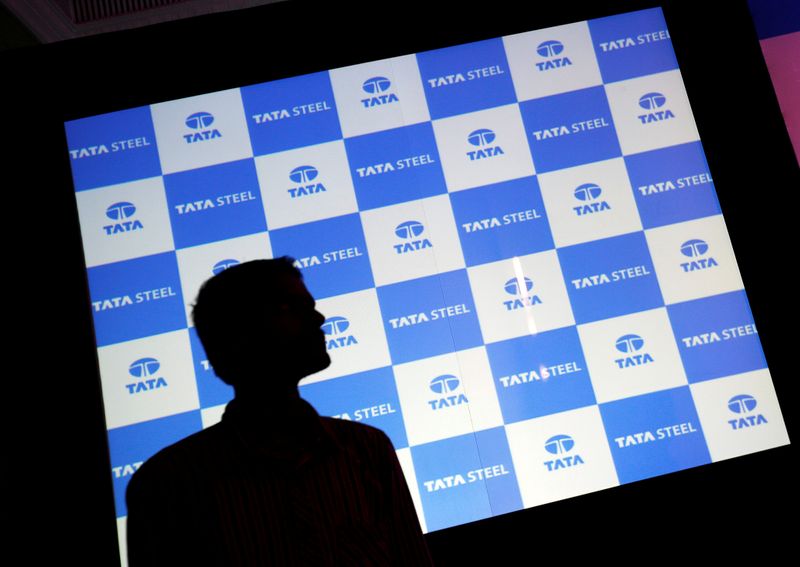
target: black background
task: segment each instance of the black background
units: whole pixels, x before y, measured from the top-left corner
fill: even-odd
[[[4,485],[11,502],[12,546],[22,548],[21,564],[78,558],[90,565],[116,565],[118,554],[109,462],[84,263],[63,124],[66,120],[476,40],[558,25],[658,5],[643,1],[555,2],[557,6],[496,0],[481,5],[407,2],[389,5],[344,2],[330,8],[296,1],[1,53],[3,174],[0,183],[5,244],[3,321],[7,336],[4,401],[6,424]],[[661,2],[790,435],[794,429],[794,374],[789,362],[793,351],[794,279],[789,272],[795,257],[795,193],[800,187],[798,169],[744,0],[728,1],[715,10],[702,1]],[[790,550],[795,531],[780,515],[795,508],[794,448],[789,446],[627,485],[427,535],[437,565],[525,564],[543,561],[651,560],[741,560],[752,553],[764,558]]]

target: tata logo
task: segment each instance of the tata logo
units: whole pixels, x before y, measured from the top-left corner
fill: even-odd
[[[136,212],[136,206],[129,202],[120,202],[110,205],[106,210],[106,217],[116,222],[102,227],[107,235],[122,233],[143,229],[141,221],[131,218]]]
[[[319,174],[318,170],[314,166],[304,165],[294,168],[289,175],[289,179],[295,183],[300,185],[290,188],[287,191],[292,199],[309,195],[317,194],[322,192],[326,192],[326,189],[322,183],[315,182]]]
[[[495,133],[489,129],[478,129],[473,131],[466,137],[469,144],[478,148],[478,149],[466,152],[471,161],[492,157],[505,154],[500,145],[492,145],[496,138]]]
[[[367,108],[400,101],[395,93],[388,92],[391,86],[391,82],[388,78],[380,76],[376,76],[368,79],[362,84],[362,90],[371,96],[361,100],[362,105]]]
[[[456,376],[449,374],[445,374],[434,378],[430,381],[429,387],[432,392],[441,396],[436,399],[427,401],[433,410],[437,410],[443,408],[468,403],[468,400],[464,393],[458,392],[460,381]]]
[[[588,183],[578,186],[574,191],[574,196],[581,204],[572,208],[578,216],[596,213],[602,211],[611,209],[610,205],[604,200],[600,199],[602,192],[601,187],[593,183]]]
[[[135,394],[168,386],[164,378],[157,375],[161,365],[157,359],[150,357],[146,357],[137,360],[131,363],[128,370],[130,375],[140,380],[134,383],[126,384],[125,386],[130,394]]]
[[[728,407],[733,413],[737,414],[737,417],[728,421],[732,428],[735,430],[746,428],[768,423],[767,419],[761,414],[757,414],[753,413],[757,405],[757,401],[753,396],[745,394],[740,394],[729,399],[728,403]]]
[[[427,248],[431,248],[432,244],[430,240],[426,238],[419,238],[425,230],[423,224],[414,220],[403,222],[396,226],[395,231],[395,235],[404,240],[404,242],[394,245],[394,249],[397,254],[403,254]]]
[[[643,352],[639,352],[643,349],[645,341],[640,336],[633,334],[628,334],[620,337],[616,340],[615,345],[616,349],[627,356],[614,360],[619,368],[625,368],[642,365],[654,362],[653,358],[649,353]]]
[[[326,337],[326,341],[327,349],[330,350],[349,346],[358,343],[357,339],[352,335],[346,333],[350,326],[348,319],[342,316],[335,316],[326,319],[321,327]]]
[[[564,46],[560,41],[554,40],[548,40],[539,44],[536,50],[540,56],[546,58],[546,61],[537,62],[536,66],[540,72],[572,65],[572,63],[568,57],[559,57],[564,50]]]
[[[547,452],[555,456],[553,459],[543,462],[549,471],[553,471],[579,465],[584,463],[582,458],[578,453],[570,454],[575,446],[575,441],[568,435],[560,434],[551,437],[545,441],[544,447]]]
[[[680,245],[680,253],[692,260],[680,264],[684,272],[688,272],[705,269],[718,266],[717,262],[713,257],[705,256],[709,249],[708,243],[700,239],[691,239]]]
[[[197,112],[187,117],[185,121],[186,126],[194,131],[183,136],[187,143],[194,143],[222,137],[221,133],[215,128],[210,128],[215,120],[213,115],[207,112]]]
[[[240,262],[235,259],[223,259],[213,265],[212,270],[212,274],[216,275],[224,271],[229,268],[239,264]]]
[[[670,109],[662,109],[666,103],[666,98],[663,94],[656,92],[651,92],[645,94],[640,97],[638,103],[640,107],[648,112],[638,116],[639,120],[644,124],[675,118],[675,116]]]
[[[504,285],[504,290],[509,294],[516,297],[511,300],[503,301],[505,308],[510,311],[543,303],[538,295],[530,293],[533,287],[533,283],[531,279],[527,277],[520,279],[515,277],[506,281]]]

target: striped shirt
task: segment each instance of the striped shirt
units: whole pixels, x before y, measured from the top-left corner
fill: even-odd
[[[248,566],[263,565],[432,565],[404,477],[391,442],[382,431],[362,424],[322,417],[306,402],[299,400],[289,422],[249,415],[234,401],[229,404],[221,422],[158,452],[133,475],[126,493],[128,513],[127,526],[129,566],[192,565]]]

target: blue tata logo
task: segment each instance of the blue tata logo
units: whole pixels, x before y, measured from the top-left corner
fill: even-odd
[[[187,127],[194,131],[183,136],[187,143],[193,143],[222,137],[221,133],[216,128],[210,128],[215,120],[213,114],[206,112],[198,112],[190,115],[184,120]]]
[[[455,375],[446,374],[433,378],[430,382],[429,386],[432,391],[437,394],[445,394],[456,390],[460,384],[460,381]]]
[[[368,79],[362,83],[362,89],[369,94],[378,94],[386,91],[391,87],[391,82],[387,77],[377,76]]]
[[[350,326],[348,319],[342,316],[336,316],[327,318],[321,327],[323,331],[326,335],[338,335],[344,333]]]
[[[222,272],[231,267],[239,264],[240,262],[235,259],[224,259],[214,264],[212,268],[212,274],[216,275]]]
[[[376,76],[370,78],[363,82],[362,86],[362,90],[372,96],[360,100],[364,108],[368,108],[398,101],[397,95],[388,91],[391,86],[391,82],[388,78],[381,76]]]
[[[618,351],[625,353],[632,353],[641,350],[644,345],[644,341],[640,336],[633,334],[630,334],[619,337],[615,344]]]
[[[560,41],[554,40],[550,40],[540,43],[536,49],[537,53],[546,60],[535,63],[539,71],[547,71],[572,65],[571,59],[564,57],[559,57],[564,50],[564,46]]]
[[[109,219],[116,220],[122,220],[130,217],[134,215],[136,211],[136,207],[130,202],[119,202],[111,205],[106,209],[106,215]]]
[[[574,466],[584,464],[582,457],[578,453],[568,455],[576,445],[574,441],[569,435],[559,434],[551,437],[545,441],[544,447],[547,452],[555,456],[553,459],[545,461],[544,464],[549,472]]]
[[[619,352],[629,355],[615,360],[619,368],[626,368],[654,362],[653,358],[649,353],[643,352],[638,352],[643,349],[645,342],[641,337],[635,334],[627,334],[618,338],[615,343],[616,348]]]
[[[666,102],[666,98],[663,94],[656,92],[652,92],[642,95],[639,99],[639,106],[646,110],[655,110],[662,107]]]
[[[688,257],[695,257],[703,255],[708,251],[708,244],[704,241],[700,239],[693,239],[685,242],[681,245],[680,250],[682,254]]]
[[[638,116],[640,122],[644,124],[675,118],[674,114],[671,110],[663,108],[666,103],[666,98],[662,93],[656,92],[649,92],[640,97],[638,103],[640,107],[648,112]]]
[[[680,245],[680,252],[692,260],[680,264],[684,272],[690,272],[718,266],[718,263],[712,256],[704,257],[709,250],[708,244],[704,241],[700,239],[690,239]]]
[[[531,279],[527,277],[523,277],[523,282],[525,289],[523,290],[520,289],[520,282],[518,278],[512,278],[505,282],[504,287],[506,292],[512,295],[521,295],[531,290],[533,286],[533,283]]]
[[[477,147],[478,149],[466,152],[471,161],[493,157],[505,153],[499,145],[492,145],[496,139],[496,135],[492,130],[483,128],[475,130],[469,133],[467,137],[467,142],[471,145]]]
[[[587,183],[577,187],[574,191],[574,196],[581,201],[592,201],[598,198],[602,193],[602,189],[598,185],[591,183]]]
[[[547,452],[556,455],[566,453],[572,450],[575,444],[574,440],[568,435],[561,434],[550,437],[545,443],[544,447]]]
[[[467,139],[470,144],[474,146],[485,146],[492,143],[496,137],[495,133],[489,129],[477,129],[472,132],[468,135]]]
[[[346,333],[350,327],[350,323],[348,319],[342,316],[334,316],[326,319],[321,327],[326,337],[326,345],[328,350],[346,347],[354,344],[358,344],[356,337],[351,334]]]
[[[129,202],[118,202],[107,207],[105,214],[110,219],[117,222],[102,227],[108,235],[142,229],[143,226],[140,220],[129,220],[136,212],[136,206]]]
[[[468,402],[467,398],[464,393],[458,393],[454,392],[460,387],[460,380],[455,376],[451,374],[446,374],[433,378],[429,384],[430,391],[441,396],[436,399],[428,401],[429,406],[434,410],[450,407]]]
[[[757,401],[753,396],[746,394],[740,394],[730,398],[727,403],[729,409],[739,417],[727,421],[733,430],[738,430],[769,423],[764,415],[753,413],[757,405]]]
[[[602,192],[601,187],[593,183],[586,183],[577,187],[574,191],[574,197],[583,203],[572,208],[578,216],[596,213],[606,210],[610,210],[611,208],[607,201],[600,199]]]
[[[289,179],[297,183],[305,183],[314,180],[318,175],[318,171],[315,167],[307,165],[303,165],[295,168],[289,173]]]
[[[400,244],[392,246],[397,254],[403,254],[433,247],[431,241],[427,238],[419,238],[425,230],[424,225],[418,221],[410,220],[401,223],[397,225],[394,232],[400,238],[405,241]]]
[[[514,296],[514,299],[502,301],[507,311],[510,311],[526,307],[530,307],[542,303],[541,299],[538,295],[530,293],[533,287],[533,283],[531,279],[527,277],[520,279],[515,277],[506,281],[504,285],[504,290],[509,294]]]
[[[295,183],[300,185],[290,188],[287,191],[292,199],[320,193],[327,191],[324,185],[318,182],[313,181],[317,179],[319,172],[315,167],[308,165],[302,165],[293,169],[289,174],[289,179]]]
[[[197,112],[187,117],[185,121],[186,126],[194,130],[200,130],[209,127],[214,122],[214,118],[212,114],[207,112]]]
[[[745,414],[754,410],[757,405],[757,401],[752,395],[742,394],[731,397],[728,402],[728,406],[731,411],[738,414]]]
[[[161,365],[157,359],[150,357],[145,357],[132,362],[129,366],[128,371],[130,375],[140,380],[136,382],[124,384],[129,394],[136,394],[168,386],[166,380],[162,377],[156,375],[159,370]]]
[[[541,43],[537,46],[536,50],[539,55],[543,57],[552,57],[558,55],[563,52],[564,48],[563,44],[559,41],[555,40],[548,40]]]

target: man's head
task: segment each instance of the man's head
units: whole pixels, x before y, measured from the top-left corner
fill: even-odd
[[[194,324],[207,356],[217,375],[237,389],[252,388],[278,391],[295,387],[301,378],[325,368],[330,364],[321,327],[325,319],[315,308],[315,302],[303,283],[301,274],[288,256],[272,260],[258,260],[240,264],[227,269],[205,282],[199,292],[193,311]]]

